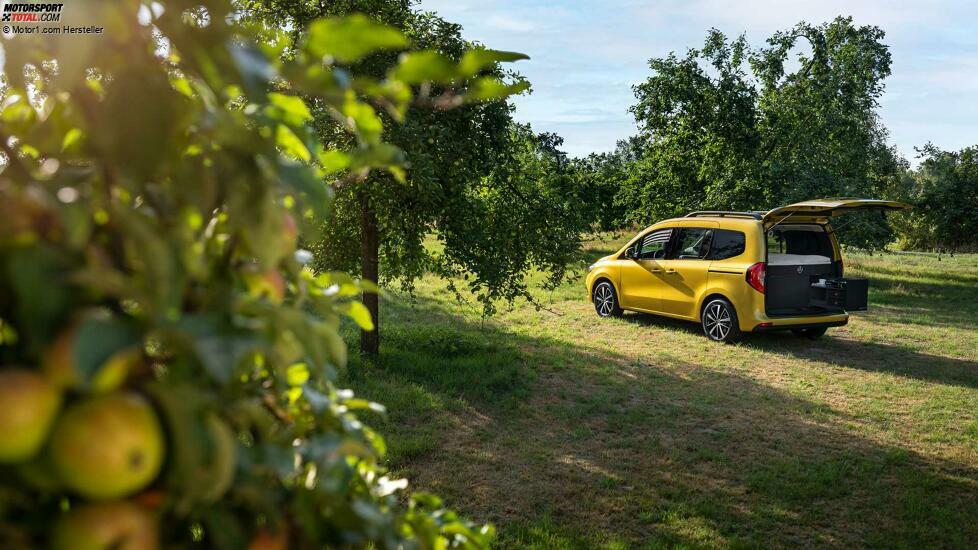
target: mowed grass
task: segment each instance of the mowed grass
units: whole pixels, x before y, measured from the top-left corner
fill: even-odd
[[[389,415],[369,420],[388,437],[390,467],[411,479],[414,489],[434,491],[472,519],[496,523],[499,548],[653,547],[938,546],[973,547],[978,541],[978,255],[945,256],[848,254],[846,274],[871,278],[870,309],[815,343],[786,333],[750,337],[737,347],[707,342],[696,325],[636,314],[613,320],[598,319],[585,298],[581,280],[536,295],[546,310],[522,302],[486,320],[475,303],[458,304],[442,282],[425,278],[413,297],[394,293],[382,304],[382,354],[375,363],[353,362],[344,382],[364,396],[388,405]],[[625,236],[606,236],[588,243],[577,269],[613,249]]]

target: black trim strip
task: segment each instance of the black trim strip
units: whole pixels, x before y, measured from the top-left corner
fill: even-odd
[[[745,273],[744,271],[732,271],[713,269],[708,269],[708,272],[713,273],[719,273],[730,274],[741,275]]]

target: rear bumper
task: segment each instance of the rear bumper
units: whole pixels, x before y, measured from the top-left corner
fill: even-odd
[[[766,326],[758,325],[753,328],[751,332],[768,332],[784,330],[806,329],[811,328],[826,328],[844,326],[848,324],[848,315],[844,319],[814,322],[810,321],[806,322],[793,322],[799,319],[792,319],[790,323],[774,324]]]

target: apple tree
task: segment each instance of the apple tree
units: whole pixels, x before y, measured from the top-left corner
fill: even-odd
[[[351,76],[350,67],[375,52],[409,48],[404,33],[360,16],[315,20],[295,43],[278,29],[243,20],[224,0],[88,2],[75,21],[104,27],[103,33],[73,37],[17,35],[3,41],[0,128],[0,548],[311,548],[334,547],[433,548],[486,546],[492,529],[462,520],[432,495],[405,493],[406,481],[390,477],[381,466],[384,439],[357,419],[357,411],[383,409],[333,385],[348,353],[337,329],[344,316],[369,329],[373,321],[358,296],[371,287],[341,272],[314,271],[296,241],[304,228],[317,226],[331,205],[330,177],[358,185],[375,169],[400,178],[402,153],[384,141],[384,120],[401,120],[409,105],[428,102],[421,77],[402,79],[408,59],[375,77]],[[502,97],[514,89],[480,70],[508,56],[482,50],[440,67],[441,96],[459,102]],[[340,146],[320,140],[309,104],[328,113],[350,138]]]
[[[406,0],[354,0],[339,2],[256,0],[240,0],[244,12],[254,19],[291,29],[301,29],[316,16],[343,14],[355,10],[403,30],[420,51],[407,52],[403,59],[382,51],[354,66],[354,74],[381,75],[400,62],[399,75],[418,92],[424,91],[439,98],[437,102],[411,105],[402,124],[385,126],[385,139],[407,154],[403,179],[377,172],[358,186],[335,185],[335,204],[321,228],[321,237],[313,243],[319,267],[361,272],[363,279],[409,289],[425,272],[441,276],[460,293],[466,290],[480,301],[486,314],[494,312],[497,303],[530,297],[527,287],[528,276],[535,268],[547,274],[549,282],[561,281],[566,266],[578,247],[583,205],[577,192],[561,193],[569,188],[571,165],[554,146],[554,135],[536,135],[513,120],[513,106],[506,101],[459,101],[455,96],[442,94],[452,87],[452,74],[441,70],[460,63],[465,67],[486,49],[463,38],[461,26],[419,9]],[[520,91],[530,86],[518,75],[496,63],[482,67],[482,75],[504,80]],[[321,138],[326,141],[337,139],[336,124],[326,110],[313,108]],[[373,355],[379,353],[379,322],[374,330],[361,333],[361,352]],[[364,298],[376,321],[380,309],[376,295]],[[470,90],[469,97],[480,97],[490,89]],[[513,61],[526,57],[511,53],[502,59]]]

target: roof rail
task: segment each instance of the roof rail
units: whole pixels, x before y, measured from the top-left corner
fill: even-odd
[[[758,220],[762,220],[763,218],[762,214],[757,212],[722,211],[695,211],[686,215],[685,217],[704,217],[708,216],[713,217],[737,217],[750,218]]]

